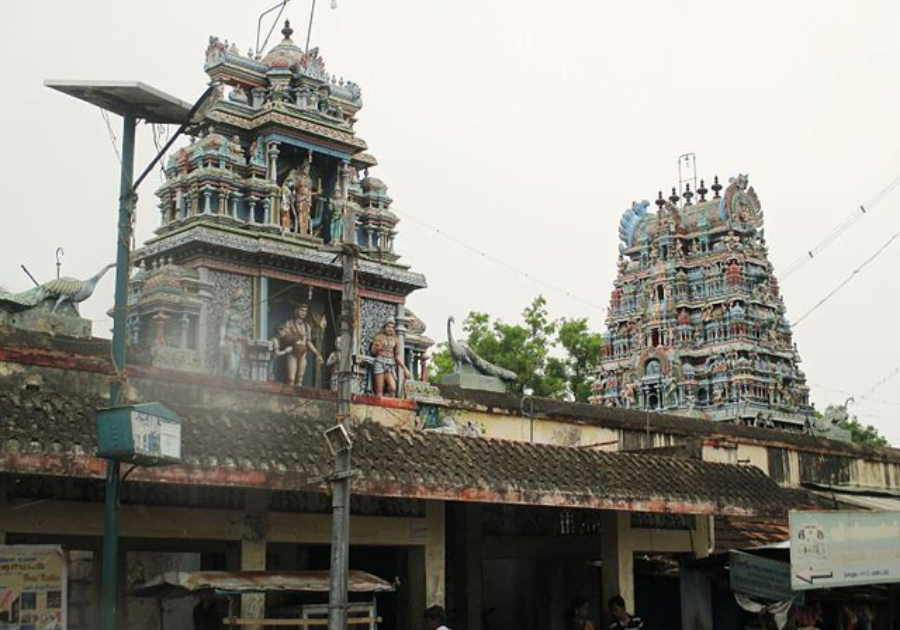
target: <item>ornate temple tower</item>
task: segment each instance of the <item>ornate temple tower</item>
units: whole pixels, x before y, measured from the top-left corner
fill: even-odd
[[[710,419],[802,429],[809,413],[808,389],[775,278],[763,236],[763,215],[758,197],[745,174],[731,179],[722,196],[717,176],[710,198],[702,180],[695,194],[688,186],[681,197],[674,190],[667,200],[660,191],[655,214],[648,211],[650,202],[635,203],[623,213],[619,228],[620,246],[618,272],[610,302],[602,361],[590,402],[601,405],[685,413]]]
[[[292,42],[292,30],[286,21],[282,40],[264,56],[242,55],[235,46],[211,36],[204,67],[211,80],[228,87],[229,92],[195,129],[191,144],[172,154],[165,166],[166,181],[158,191],[161,226],[135,257],[139,269],[132,286],[131,323],[133,344],[149,353],[154,364],[253,380],[273,380],[311,387],[328,387],[327,357],[334,352],[339,326],[341,286],[340,250],[346,208],[355,206],[357,243],[361,252],[358,269],[360,346],[353,351],[364,362],[372,337],[389,318],[401,334],[406,330],[405,298],[414,290],[426,287],[425,278],[400,262],[395,247],[397,221],[385,183],[367,173],[377,162],[353,129],[362,104],[360,86],[328,73],[317,49],[305,51]],[[404,352],[410,366],[418,365],[426,348],[418,337]],[[296,351],[278,340],[287,334]]]

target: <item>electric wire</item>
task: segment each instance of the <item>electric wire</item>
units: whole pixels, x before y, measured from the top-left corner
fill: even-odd
[[[869,211],[873,209],[900,185],[900,175],[893,180],[893,181],[844,219],[845,220],[830,231],[818,244],[788,265],[781,275],[780,280],[785,280],[807,264],[833,243]]]
[[[112,128],[108,114],[105,109],[99,108],[99,110],[104,121],[108,132],[109,137],[118,162],[121,164],[121,158],[118,146],[117,138]]]
[[[795,327],[817,310],[848,284],[870,263],[874,260],[882,253],[898,238],[900,238],[900,231],[894,233],[894,234],[870,256],[865,260],[845,279],[840,284],[827,294],[801,316],[791,324]]]
[[[865,402],[883,405],[896,406],[900,406],[900,401],[873,397],[866,395],[859,395],[854,392],[848,390],[830,387],[814,383],[807,383],[812,388],[854,397],[860,399],[856,402],[860,403],[864,400]]]
[[[169,138],[168,126],[162,124],[152,123],[151,126],[153,141],[155,147],[158,155],[162,150]],[[159,161],[160,177],[160,181],[164,182],[166,178],[165,175],[165,156],[163,156]]]
[[[403,211],[395,211],[418,225],[434,232],[457,245],[479,255],[483,258],[516,274],[530,281],[543,286],[596,309],[602,309],[603,307],[591,301],[573,293],[559,286],[539,278],[473,246],[435,226],[431,225],[416,218]]]
[[[894,368],[886,375],[881,379],[865,394],[860,398],[867,398],[867,397],[889,381],[899,373],[900,373],[900,364]]]

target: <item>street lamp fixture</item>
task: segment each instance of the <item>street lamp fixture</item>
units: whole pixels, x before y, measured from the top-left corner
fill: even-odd
[[[324,431],[324,435],[329,449],[332,455],[336,456],[341,452],[350,450],[352,447],[352,442],[349,433],[343,424],[337,424]]]
[[[99,454],[107,458],[100,624],[101,630],[115,630],[117,595],[118,513],[121,453],[107,444],[117,444],[114,438],[118,435],[110,423],[131,429],[155,422],[161,441],[164,434],[172,437],[174,418],[162,406],[140,409],[136,405],[123,410],[122,387],[125,380],[126,356],[128,283],[130,272],[130,251],[135,190],[180,135],[191,125],[202,119],[221,97],[221,89],[213,84],[193,106],[144,83],[132,81],[47,81],[46,86],[121,116],[123,120],[117,243],[115,297],[113,319],[113,366],[117,374],[110,384],[110,409],[98,412],[98,434],[101,438]],[[137,180],[133,182],[135,129],[138,118],[150,123],[179,124],[179,130],[160,151]],[[178,437],[180,454],[180,431]]]

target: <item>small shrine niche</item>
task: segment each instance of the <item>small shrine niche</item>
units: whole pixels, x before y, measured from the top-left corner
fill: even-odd
[[[150,353],[151,361],[155,364],[171,366],[188,371],[204,371],[205,348],[200,337],[199,326],[205,304],[211,296],[211,286],[201,280],[198,271],[178,267],[165,259],[152,262],[149,269],[142,267],[131,278],[131,302],[129,312],[130,334],[134,346]]]

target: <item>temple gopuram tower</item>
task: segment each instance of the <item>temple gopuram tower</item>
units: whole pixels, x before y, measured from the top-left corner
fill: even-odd
[[[398,221],[385,183],[367,172],[378,163],[353,129],[363,102],[359,85],[328,73],[317,49],[305,50],[294,44],[290,24],[286,21],[282,41],[263,55],[241,54],[235,45],[211,36],[206,53],[205,72],[228,93],[193,130],[191,143],[170,156],[165,165],[165,183],[158,189],[160,224],[154,235],[134,256],[138,270],[132,281],[130,320],[132,347],[154,365],[247,380],[281,382],[296,386],[328,388],[336,368],[336,337],[340,335],[342,238],[347,209],[354,209],[358,256],[358,348],[353,348],[363,374],[371,340],[388,319],[392,321],[403,345],[408,320],[416,325],[402,355],[415,378],[429,343],[420,321],[404,307],[408,294],[427,285],[423,276],[401,263],[395,244]]]
[[[674,190],[667,200],[660,191],[653,213],[648,202],[634,203],[621,217],[618,271],[608,310],[601,365],[590,402],[609,406],[687,414],[713,420],[802,429],[810,413],[809,392],[783,304],[763,236],[763,215],[759,199],[745,174],[732,178],[723,193],[717,178],[709,191],[702,180],[695,194],[688,186],[681,196]]]

